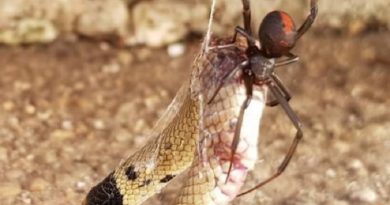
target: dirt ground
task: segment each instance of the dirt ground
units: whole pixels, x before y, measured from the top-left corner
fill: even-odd
[[[0,205],[38,204],[43,205],[79,205],[87,191],[115,167],[119,161],[135,151],[148,140],[147,132],[162,113],[190,71],[190,65],[199,48],[200,38],[184,43],[186,50],[182,57],[171,58],[164,49],[152,49],[143,47],[127,49],[116,48],[105,43],[83,40],[75,42],[60,40],[52,44],[16,47],[0,46]],[[236,200],[233,204],[321,205],[374,204],[390,204],[390,100],[389,96],[390,84],[390,42],[389,33],[381,32],[355,36],[319,35],[309,34],[300,41],[294,52],[301,57],[300,63],[277,70],[294,97],[290,102],[305,126],[305,137],[286,172],[272,183]],[[260,160],[247,183],[248,187],[269,175],[277,167],[294,135],[293,127],[279,107],[267,109],[261,125]],[[170,204],[180,184],[180,177],[174,184],[144,204]]]

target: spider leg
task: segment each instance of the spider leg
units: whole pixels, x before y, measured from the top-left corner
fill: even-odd
[[[211,49],[220,49],[227,48],[235,46],[235,43],[237,39],[238,34],[240,34],[246,38],[248,42],[249,45],[256,45],[256,42],[257,40],[243,28],[239,26],[238,25],[235,29],[235,32],[233,36],[232,41],[227,44],[223,45],[219,45],[208,48]]]
[[[233,167],[233,162],[239,142],[240,138],[240,134],[243,121],[243,117],[246,109],[250,103],[253,93],[254,75],[252,74],[250,68],[247,73],[244,73],[243,77],[246,90],[246,98],[242,105],[240,109],[239,115],[235,129],[234,136],[231,147],[231,151],[230,162],[225,183],[227,183],[230,176],[231,171]]]
[[[241,27],[237,26],[235,29],[235,33],[233,37],[234,42],[236,41],[237,35],[238,34],[240,34],[246,38],[248,42],[249,46],[256,45],[256,38],[251,35],[251,32],[249,32],[245,29]]]
[[[317,1],[319,0],[311,0],[310,2],[311,10],[310,8],[310,13],[307,17],[304,22],[300,27],[297,32],[296,40],[297,40],[310,28],[314,21],[318,13],[318,8]]]
[[[276,98],[275,100],[275,97],[270,93],[267,94],[267,98],[266,105],[269,107],[273,107],[278,105],[278,102]]]
[[[254,187],[246,191],[239,194],[238,196],[241,196],[246,194],[266,184],[281,175],[288,165],[292,157],[295,152],[299,142],[302,138],[303,137],[302,126],[301,122],[282,95],[279,90],[274,83],[272,81],[268,83],[268,85],[270,90],[278,100],[282,107],[297,130],[295,137],[286,154],[285,157],[275,173],[265,180],[258,184]]]
[[[214,99],[220,90],[227,80],[234,76],[235,73],[239,70],[248,65],[248,61],[247,60],[242,62],[233,69],[227,73],[223,76],[220,83],[214,92],[210,99],[211,100],[208,100],[207,104],[210,104]]]
[[[287,59],[282,60],[275,63],[275,67],[279,67],[291,64],[297,62],[299,59],[299,57],[291,53],[289,53],[285,56],[287,56]]]
[[[252,36],[251,22],[251,18],[250,1],[248,0],[242,0],[243,8],[243,15],[244,23],[244,27],[247,33],[251,36]],[[249,44],[249,41],[248,42]]]
[[[289,91],[287,89],[283,84],[280,78],[274,73],[273,74],[272,72],[271,77],[274,81],[276,84],[276,86],[275,86],[280,92],[284,98],[287,102],[291,99],[291,95]],[[272,95],[270,95],[274,93],[268,93],[270,94],[269,97],[273,96],[272,97],[272,100],[267,100],[266,105],[271,107],[275,106],[279,104],[279,101]]]
[[[281,92],[286,100],[287,101],[291,100],[291,96],[289,92],[283,84],[279,77],[274,73],[272,73],[271,76],[276,84],[277,84],[278,90],[279,88]],[[288,53],[287,56],[288,58],[279,62],[275,63],[275,67],[279,67],[287,65],[293,63],[297,62],[299,59],[299,57],[291,53]],[[269,93],[268,97],[269,97],[272,99],[267,101],[266,105],[271,107],[275,106],[279,104],[278,100],[271,94],[273,93]]]
[[[238,33],[239,33],[245,37],[246,37],[248,45],[251,46],[255,46],[256,44],[256,40],[252,35],[251,22],[251,18],[250,1],[248,0],[242,0],[243,10],[243,14],[244,28],[242,28],[238,26],[235,28],[235,32],[231,43],[221,46],[212,47],[212,49],[219,48],[224,48],[229,47],[236,42],[237,34]]]

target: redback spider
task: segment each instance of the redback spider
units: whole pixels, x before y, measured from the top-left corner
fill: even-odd
[[[273,96],[272,100],[267,101],[267,106],[275,106],[280,104],[293,124],[297,131],[285,157],[274,174],[252,188],[238,195],[241,196],[250,192],[264,185],[279,176],[285,169],[288,165],[303,135],[301,122],[289,105],[288,101],[292,97],[274,71],[274,68],[290,64],[298,61],[298,57],[290,52],[299,38],[310,28],[318,13],[317,0],[310,0],[310,13],[307,17],[302,25],[296,30],[295,24],[292,18],[286,12],[280,11],[272,11],[265,16],[259,28],[258,35],[261,44],[261,48],[256,46],[256,39],[252,34],[250,4],[249,0],[242,0],[243,10],[244,28],[236,26],[232,44],[234,44],[238,33],[246,38],[248,46],[246,50],[246,55],[247,59],[239,64],[225,76],[208,102],[211,103],[226,80],[232,78],[237,71],[241,70],[241,74],[246,90],[246,98],[241,107],[235,130],[234,137],[231,147],[232,149],[229,168],[226,180],[228,180],[232,169],[233,161],[240,138],[240,134],[244,113],[250,102],[252,97],[253,85],[267,85],[270,91]],[[275,62],[275,58],[286,57],[286,59]]]

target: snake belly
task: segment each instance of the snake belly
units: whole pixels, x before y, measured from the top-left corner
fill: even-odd
[[[207,104],[207,99],[221,81],[223,76],[234,69],[243,59],[243,50],[235,46],[231,48],[211,50],[206,54],[200,54],[194,61],[190,82],[186,84],[175,98],[168,111],[161,119],[166,122],[156,126],[154,137],[142,148],[124,161],[111,173],[98,184],[92,188],[83,202],[83,205],[138,205],[161,190],[165,186],[176,176],[191,166],[188,172],[188,178],[175,203],[179,205],[209,205],[214,204],[219,205],[226,204],[234,198],[243,184],[248,171],[252,169],[257,158],[257,142],[259,130],[259,123],[264,105],[265,92],[263,88],[255,89],[253,99],[244,116],[244,122],[241,131],[241,139],[233,163],[233,168],[230,179],[225,183],[227,168],[230,157],[230,147],[240,107],[246,96],[244,87],[239,80],[239,71],[235,77],[226,82],[212,103]]]

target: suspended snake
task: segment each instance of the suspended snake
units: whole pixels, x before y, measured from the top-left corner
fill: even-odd
[[[98,184],[92,188],[83,201],[83,205],[138,205],[159,191],[178,175],[188,169],[186,180],[174,204],[179,205],[218,205],[227,204],[237,196],[248,172],[253,168],[257,158],[257,144],[260,120],[265,103],[266,88],[262,86],[255,87],[252,101],[247,109],[242,125],[239,144],[233,160],[233,168],[227,181],[226,178],[230,161],[231,145],[241,105],[246,97],[245,87],[240,79],[240,72],[236,73],[228,82],[224,82],[223,86],[211,103],[207,103],[224,76],[237,66],[245,57],[245,46],[237,42],[235,46],[221,49],[214,49],[198,55],[192,65],[192,71],[190,78],[180,90],[153,130],[151,139],[145,146],[125,160],[112,172]]]
[[[266,99],[267,85],[250,83],[249,95],[246,86],[251,79],[249,75],[253,70],[235,72],[244,62],[257,67],[268,63],[261,54],[256,56],[254,51],[267,54],[272,58],[280,57],[286,51],[290,59],[279,64],[284,65],[297,61],[297,57],[289,52],[297,40],[309,29],[317,14],[317,0],[310,0],[311,10],[303,25],[296,31],[292,19],[286,13],[278,11],[269,13],[261,25],[259,33],[263,48],[260,50],[251,36],[250,21],[250,10],[249,1],[243,0],[245,29],[236,28],[235,40],[237,32],[245,36],[248,45],[244,45],[239,40],[232,45],[217,44],[213,50],[203,49],[192,64],[192,71],[189,81],[184,84],[165,113],[155,127],[150,140],[145,146],[124,161],[102,181],[90,190],[82,204],[87,205],[138,205],[159,191],[178,175],[188,169],[186,180],[174,204],[179,205],[226,205],[238,195],[248,172],[253,168],[257,158],[257,143],[259,132],[259,125]],[[258,184],[255,188],[277,177],[285,168],[290,160],[300,138],[302,137],[299,120],[288,106],[286,95],[281,94],[279,89],[273,85],[269,88],[282,105],[298,130],[293,143],[277,172],[263,183]],[[248,102],[248,96],[252,96],[249,104],[244,103],[246,108],[244,116],[240,111],[244,102]],[[259,69],[255,71],[262,77],[266,70]],[[285,40],[292,40],[292,44],[287,45]],[[261,38],[274,35],[275,39],[271,38]],[[239,134],[235,133],[238,129]]]

